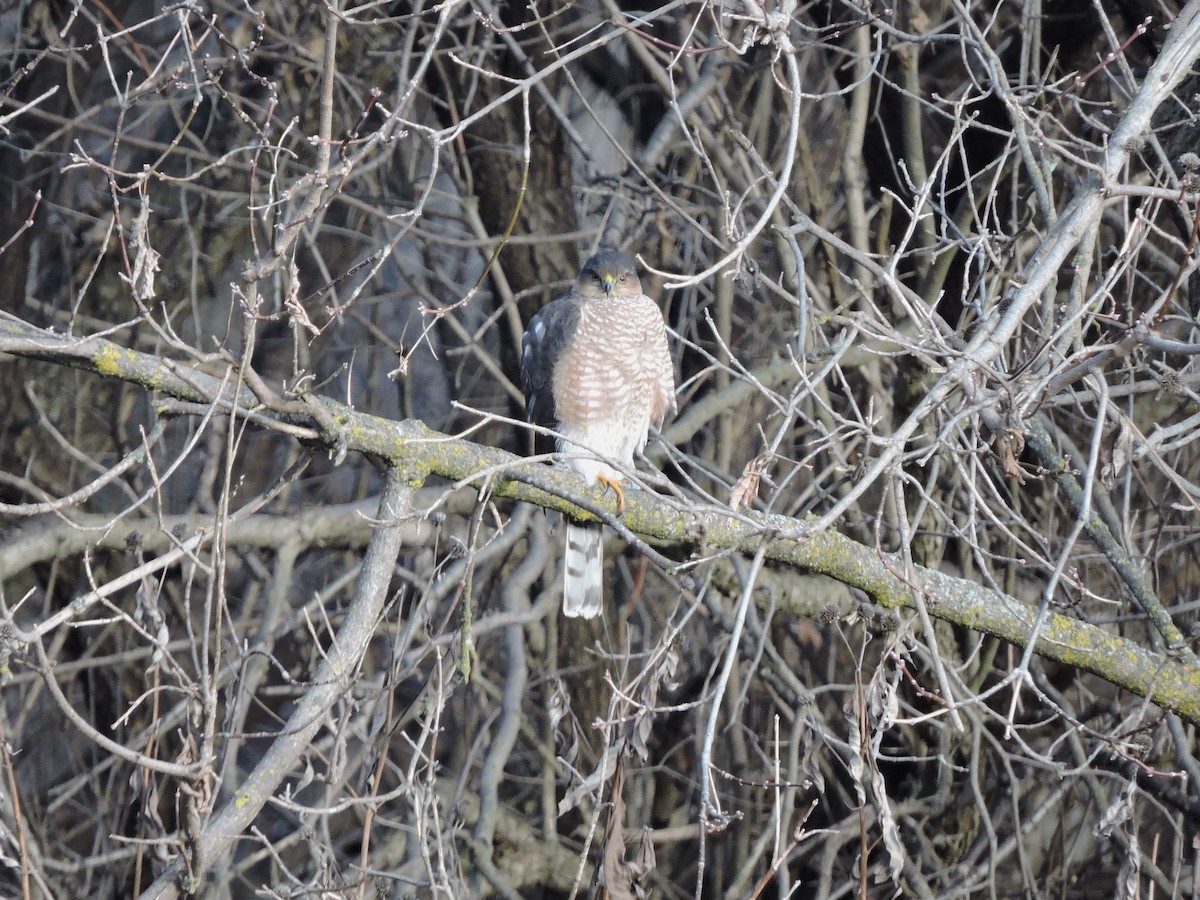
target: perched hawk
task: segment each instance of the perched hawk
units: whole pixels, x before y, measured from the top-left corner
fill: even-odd
[[[565,461],[592,485],[599,481],[613,488],[623,509],[622,474],[603,460],[607,459],[632,470],[634,454],[644,450],[650,426],[660,427],[668,413],[675,413],[673,366],[667,344],[665,322],[657,303],[643,293],[633,259],[623,253],[607,249],[589,258],[568,293],[546,305],[531,320],[523,338],[522,372],[528,420],[556,431],[558,451],[578,455]],[[594,618],[601,610],[603,561],[601,525],[567,522],[563,606],[565,616]]]

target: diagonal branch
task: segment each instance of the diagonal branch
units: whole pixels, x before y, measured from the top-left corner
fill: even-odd
[[[1106,147],[1102,162],[1082,185],[1023,270],[1020,283],[972,337],[960,357],[952,363],[902,423],[882,442],[882,449],[864,474],[816,524],[827,525],[848,510],[884,473],[895,467],[913,436],[930,415],[960,388],[972,395],[981,372],[985,374],[1004,351],[1029,309],[1049,290],[1055,290],[1063,265],[1082,239],[1096,226],[1108,201],[1110,190],[1145,134],[1155,111],[1174,89],[1200,55],[1200,0],[1190,0],[1173,22],[1169,38],[1132,99]],[[798,234],[806,230],[804,221],[792,228]]]
[[[252,822],[283,780],[297,764],[326,720],[327,714],[351,686],[381,615],[401,543],[401,524],[409,513],[415,485],[412,473],[401,464],[390,469],[380,504],[377,527],[366,554],[352,601],[343,624],[319,668],[315,680],[296,705],[284,730],[276,737],[262,759],[241,784],[231,785],[229,801],[207,822],[197,840],[186,848],[186,864],[179,859],[165,870],[141,896],[157,900],[178,897],[181,886],[193,893],[200,887],[206,870],[228,853],[235,840]]]
[[[95,338],[82,340],[44,331],[12,317],[0,316],[0,352],[64,364],[134,383],[180,398],[232,407],[235,402],[253,406],[260,422],[303,428],[324,446],[371,454],[403,469],[414,484],[433,474],[464,484],[480,484],[488,477],[493,495],[525,501],[584,519],[598,518],[588,507],[616,517],[616,501],[601,488],[592,488],[567,468],[530,463],[509,452],[437,432],[414,420],[398,422],[366,414],[322,397],[307,398],[323,409],[322,419],[332,424],[333,433],[302,411],[308,404],[289,403],[281,412],[265,408],[245,389],[237,390],[224,380]],[[766,539],[765,558],[809,572],[825,574],[893,608],[916,606],[911,592],[920,591],[931,616],[1025,647],[1033,635],[1037,608],[993,589],[931,569],[913,566],[911,581],[899,576],[906,571],[903,561],[831,531],[811,532],[812,521],[764,513],[735,514],[718,506],[685,506],[645,492],[630,493],[619,525],[642,537],[695,546],[703,554],[732,550],[753,555]],[[1200,666],[1153,651],[1096,626],[1052,612],[1033,638],[1035,653],[1087,671],[1200,724]]]

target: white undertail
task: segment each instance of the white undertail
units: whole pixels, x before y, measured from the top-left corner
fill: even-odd
[[[564,575],[563,608],[565,617],[595,618],[601,612],[603,573],[603,556],[602,527],[598,524],[567,523]]]

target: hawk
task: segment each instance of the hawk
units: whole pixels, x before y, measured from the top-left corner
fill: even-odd
[[[565,462],[593,485],[598,481],[613,489],[623,510],[622,474],[610,462],[632,471],[634,454],[644,450],[650,425],[659,428],[668,414],[675,413],[674,372],[668,348],[664,318],[656,302],[644,294],[631,256],[609,249],[589,257],[568,293],[546,305],[532,318],[525,333],[521,365],[528,420],[555,431],[558,452],[573,454]],[[603,561],[602,534],[600,523],[566,523],[563,611],[567,617],[595,617],[601,610]]]

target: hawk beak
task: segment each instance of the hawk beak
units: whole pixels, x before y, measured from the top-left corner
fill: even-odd
[[[611,294],[616,282],[616,277],[611,274],[605,274],[602,278],[603,287],[606,294]]]

